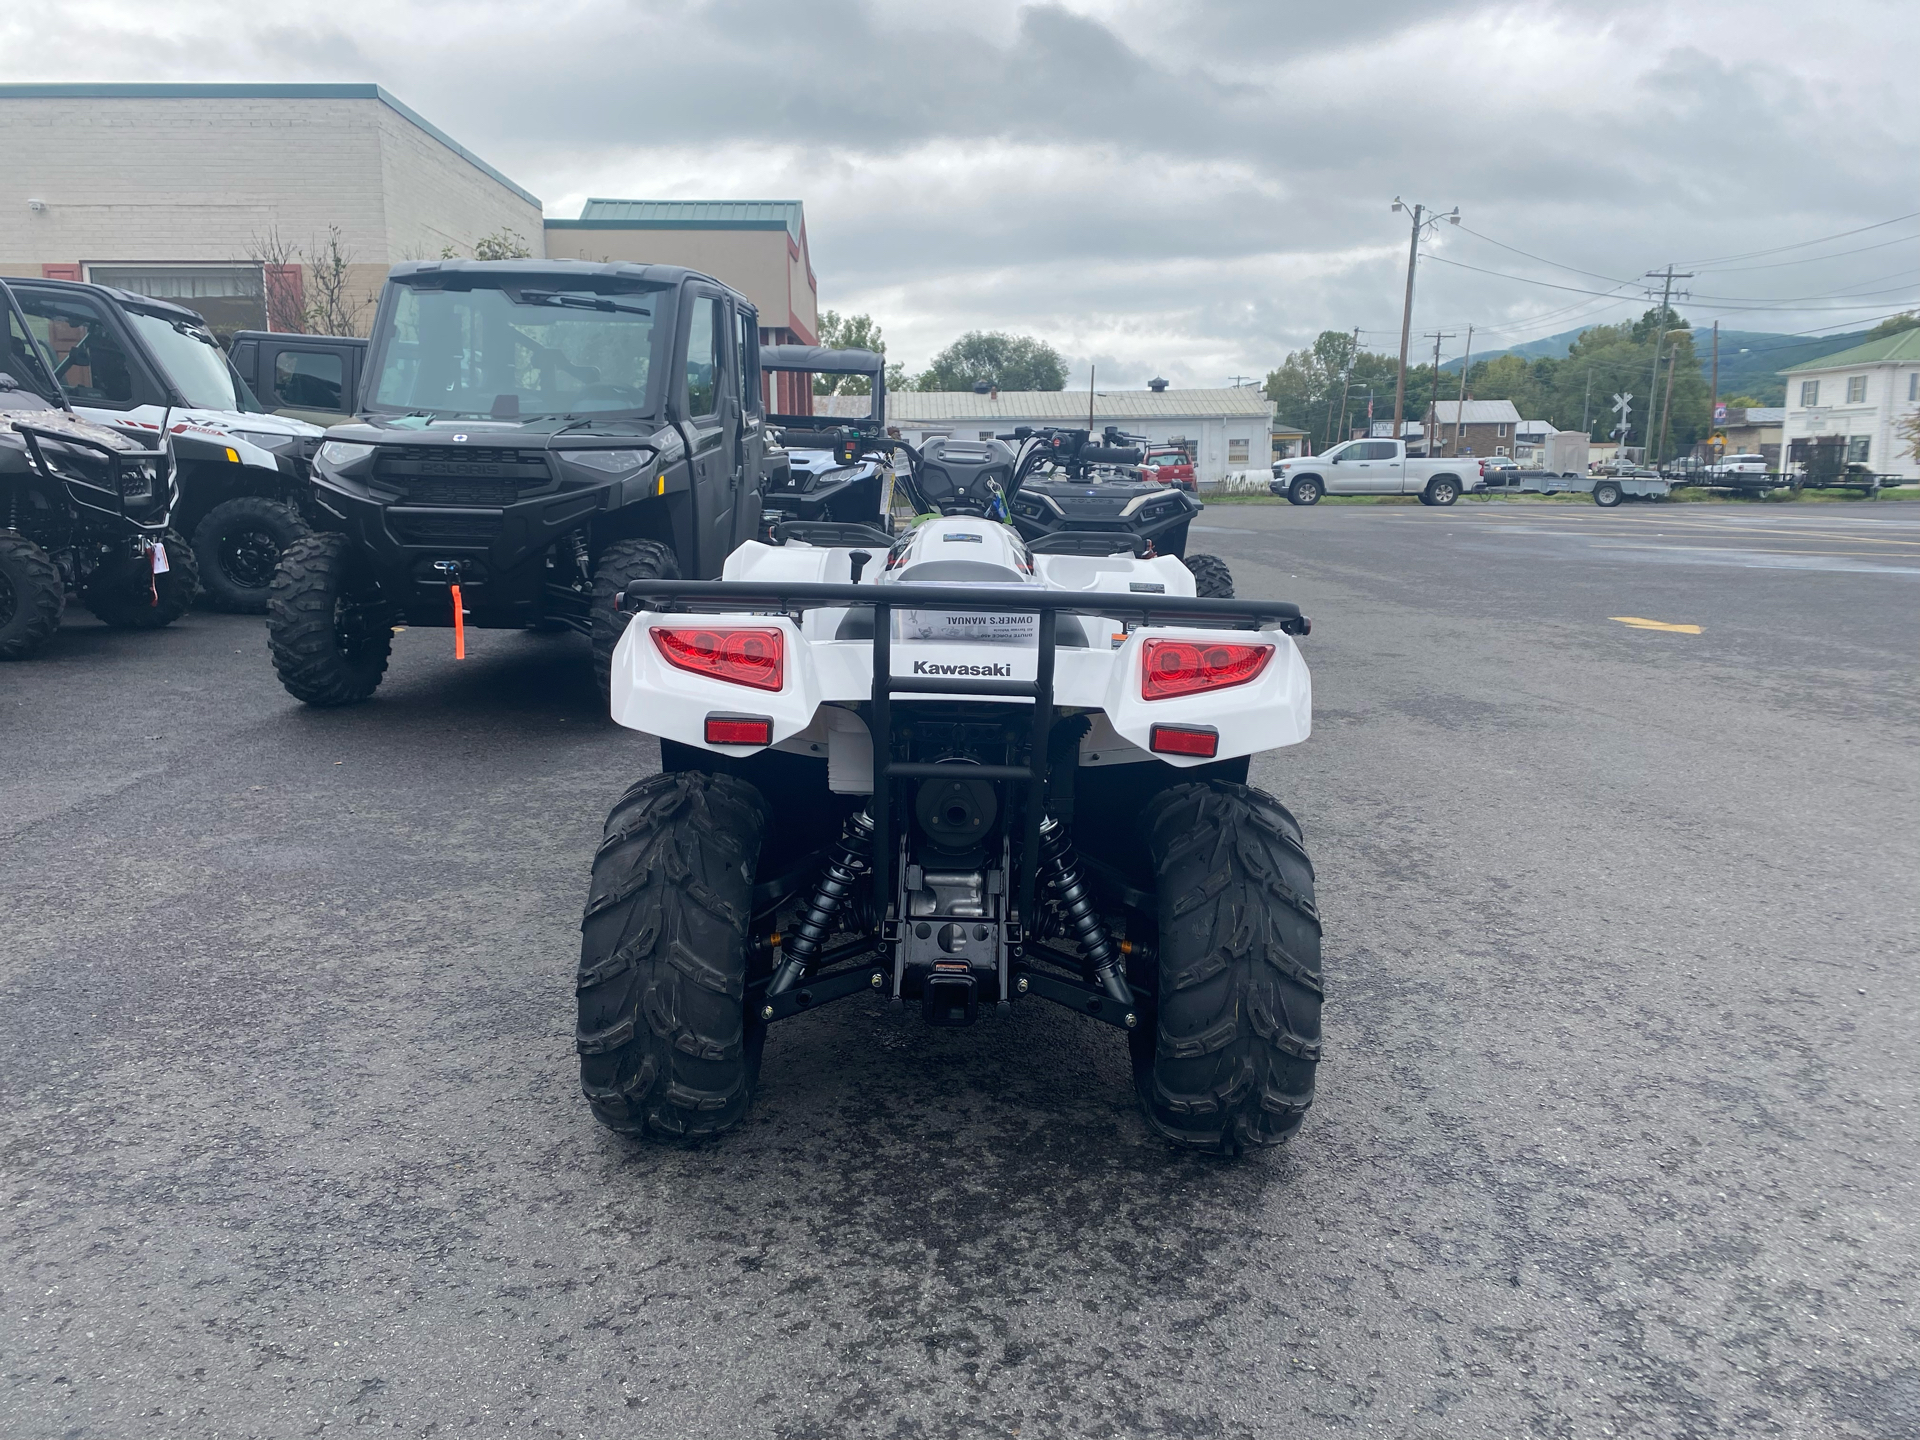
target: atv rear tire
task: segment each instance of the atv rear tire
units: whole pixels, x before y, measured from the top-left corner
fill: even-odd
[[[375,581],[354,564],[350,540],[341,534],[308,534],[286,547],[275,573],[268,605],[268,638],[275,668],[284,687],[299,700],[317,706],[337,706],[364,700],[378,687],[388,666],[392,643],[392,621]]]
[[[591,620],[591,641],[595,683],[603,693],[609,690],[612,656],[631,616],[615,608],[627,584],[636,579],[675,579],[680,575],[677,559],[669,546],[650,540],[623,540],[606,547],[594,569]]]
[[[577,979],[577,1039],[583,1092],[599,1122],[618,1133],[687,1144],[716,1135],[740,1122],[757,1079],[766,1030],[746,1009],[752,888],[769,809],[755,787],[733,776],[696,771],[657,774],[630,788],[610,813],[593,866]]]
[[[1304,477],[1294,481],[1287,492],[1287,497],[1290,503],[1297,506],[1311,506],[1318,503],[1323,493],[1323,488],[1320,481],[1313,477]]]
[[[1183,562],[1194,577],[1197,595],[1201,597],[1234,599],[1233,581],[1230,570],[1225,561],[1216,556],[1204,554],[1188,554]]]
[[[282,553],[296,540],[312,532],[293,506],[259,496],[238,496],[213,507],[194,530],[193,543],[205,592],[212,608],[229,613],[265,614],[272,582]]]
[[[1225,1155],[1286,1141],[1297,1131],[1312,1100],[1321,1043],[1321,928],[1314,900],[1314,875],[1297,823],[1283,805],[1258,790],[1223,780],[1170,788],[1151,804],[1146,817],[1159,894],[1159,946],[1154,1023],[1132,1034],[1137,1087],[1149,1122],[1161,1135],[1179,1145]]]
[[[0,530],[0,661],[25,659],[46,644],[58,629],[65,604],[65,587],[62,575],[47,553],[37,544],[14,530]]]
[[[170,569],[157,576],[150,571],[151,561],[123,558],[95,570],[82,593],[81,600],[98,619],[115,628],[149,630],[167,626],[187,612],[200,590],[197,559],[189,543],[176,531],[168,529],[161,536]]]

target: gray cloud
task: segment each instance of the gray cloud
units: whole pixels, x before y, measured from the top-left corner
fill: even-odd
[[[755,0],[638,4],[601,0],[542,10],[347,1],[291,26],[237,0],[80,0],[97,45],[89,76],[45,73],[22,20],[0,16],[0,71],[15,79],[377,79],[568,215],[586,193],[802,197],[825,305],[873,311],[904,358],[917,362],[962,329],[990,326],[1043,335],[1121,384],[1159,372],[1182,384],[1263,370],[1322,328],[1364,327],[1382,349],[1396,342],[1407,229],[1386,203],[1395,194],[1463,209],[1473,230],[1564,265],[1628,280],[1667,260],[1728,255],[1830,234],[1919,208],[1920,117],[1902,58],[1920,48],[1920,8],[1851,0],[1810,9],[1787,0],[1702,0],[1681,12],[1645,1],[1386,0],[1363,6],[1288,0],[1080,0],[1070,4]],[[1489,271],[1423,266],[1416,329],[1482,327],[1496,344],[1635,312],[1646,300],[1581,295],[1605,283],[1445,231],[1436,254]],[[1780,270],[1699,277],[1694,318],[1792,331],[1884,313],[1840,294],[1908,263],[1913,287],[1892,300],[1920,298],[1920,243]],[[1769,312],[1739,302],[1830,295]]]

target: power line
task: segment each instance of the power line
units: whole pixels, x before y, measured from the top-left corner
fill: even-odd
[[[1701,296],[1698,300],[1733,306],[1735,310],[1749,310],[1762,312],[1804,308],[1800,301],[1842,298],[1854,292],[1842,291],[1813,296],[1776,298],[1768,297],[1735,297]],[[1612,298],[1618,295],[1616,291],[1601,292],[1581,287],[1573,287],[1470,265],[1430,254],[1427,258],[1431,261],[1496,277],[1571,293]],[[1831,310],[1876,308],[1874,303],[1857,306],[1818,307]],[[1878,293],[1890,294],[1896,291],[1890,290]]]
[[[1884,221],[1832,235],[1763,250],[1707,259],[1678,262],[1701,266],[1716,265],[1731,261],[1757,258],[1845,238],[1920,217],[1920,210]]]
[[[1519,249],[1481,234],[1462,224],[1458,227],[1465,232],[1497,247],[1550,266],[1592,278],[1605,279],[1612,283],[1623,286],[1638,283],[1617,277],[1589,271],[1550,260]]]
[[[1756,266],[1704,267],[1702,273],[1734,273],[1810,264],[1867,252],[1900,244],[1911,244],[1920,240],[1920,233],[1909,236],[1905,236],[1871,245],[1833,253],[1828,255],[1810,257],[1794,260],[1774,262]]]

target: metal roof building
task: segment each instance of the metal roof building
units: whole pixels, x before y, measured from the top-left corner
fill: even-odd
[[[1112,424],[1132,434],[1144,434],[1150,444],[1181,442],[1194,449],[1197,479],[1215,482],[1232,473],[1254,470],[1266,473],[1271,465],[1271,425],[1275,407],[1262,390],[1248,386],[1212,389],[1113,391],[1004,391],[987,393],[899,391],[887,395],[887,422],[915,444],[936,433],[970,439],[1007,433],[1017,426],[1088,427],[1090,407],[1093,430]]]

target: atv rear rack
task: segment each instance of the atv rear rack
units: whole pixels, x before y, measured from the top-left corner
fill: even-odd
[[[1017,913],[1023,926],[1033,924],[1037,878],[1042,868],[1041,826],[1046,811],[1056,652],[1055,618],[1062,613],[1120,618],[1143,627],[1174,626],[1245,629],[1276,622],[1284,633],[1306,636],[1311,624],[1294,603],[1009,587],[894,584],[787,583],[645,579],[628,584],[621,605],[628,611],[799,615],[818,608],[867,608],[873,612],[873,675],[868,725],[873,738],[871,874],[875,899],[883,908],[893,889],[893,867],[899,842],[893,821],[894,782],[954,776],[1021,783],[1026,789]],[[1038,613],[1037,670],[1033,681],[897,676],[891,673],[892,613],[896,608]],[[892,753],[892,700],[907,693],[1034,701],[1027,764],[989,765],[895,760]],[[1118,1024],[1127,1006],[1092,1004],[1099,992],[1049,981],[1038,992]],[[849,994],[859,983],[839,976]]]

